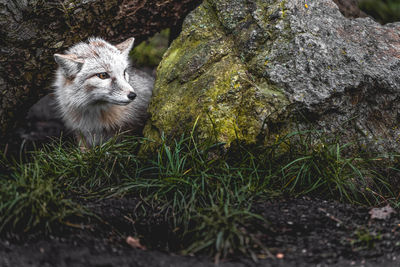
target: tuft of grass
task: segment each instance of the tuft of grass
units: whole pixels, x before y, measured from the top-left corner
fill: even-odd
[[[60,223],[64,223],[70,217],[74,215],[79,216],[86,212],[82,207],[66,196],[62,189],[62,185],[52,178],[46,176],[38,162],[35,161],[27,164],[17,164],[13,167],[11,176],[7,177],[0,177],[0,234],[9,231],[14,232],[19,234],[36,230],[47,232],[51,232],[53,226]]]
[[[316,193],[321,196],[329,196],[350,202],[357,202],[359,203],[366,202],[371,205],[371,197],[374,201],[378,201],[373,194],[367,193],[373,188],[380,193],[390,193],[389,184],[377,173],[373,171],[372,162],[380,158],[365,158],[350,151],[354,147],[351,143],[343,144],[338,143],[339,138],[327,138],[316,131],[303,131],[290,136],[285,142],[296,142],[297,146],[291,146],[291,150],[287,156],[286,164],[281,167],[281,181],[284,183],[282,188],[292,194],[298,195],[311,194]]]
[[[223,144],[197,144],[193,136],[185,137],[184,135],[179,139],[170,144],[163,135],[163,142],[152,160],[148,161],[144,178],[127,179],[117,194],[128,193],[144,196],[145,202],[157,207],[169,223],[171,231],[174,231],[183,245],[182,249],[184,253],[206,252],[215,256],[216,261],[238,252],[245,254],[250,253],[255,257],[256,251],[261,249],[261,244],[256,237],[248,232],[247,227],[259,221],[264,222],[262,217],[251,212],[251,205],[254,198],[260,194],[254,189],[258,187],[259,181],[251,167],[241,168],[231,166],[223,155],[218,156],[218,152]]]
[[[7,170],[0,177],[0,234],[9,231],[20,233],[38,229],[45,232],[50,232],[55,224],[65,223],[68,218],[90,214],[88,210],[77,203],[76,200],[85,197],[101,197],[107,194],[104,190],[108,192],[112,191],[112,186],[118,184],[124,176],[132,176],[137,168],[138,163],[134,154],[139,143],[136,138],[128,137],[123,142],[117,143],[117,137],[107,142],[83,153],[76,145],[59,143],[50,144],[27,155],[28,163],[23,160],[10,162],[5,159],[1,160],[1,169]]]
[[[86,151],[82,152],[79,147],[74,144],[52,143],[38,150],[31,152],[32,164],[35,164],[44,176],[54,180],[63,185],[66,190],[78,194],[85,194],[98,193],[105,194],[102,190],[111,188],[112,186],[120,183],[124,177],[132,177],[136,171],[140,171],[139,164],[135,154],[141,141],[134,137],[126,137],[123,141],[118,142],[119,137],[115,137],[107,142]]]
[[[267,223],[264,218],[250,211],[250,203],[243,203],[239,204],[221,200],[220,203],[212,203],[210,207],[205,207],[197,212],[192,219],[193,225],[191,229],[185,232],[184,236],[184,240],[187,246],[183,253],[206,253],[214,257],[216,264],[221,258],[225,258],[236,254],[249,255],[257,262],[256,253],[270,254],[267,248],[263,246],[259,238],[260,232],[265,232]]]

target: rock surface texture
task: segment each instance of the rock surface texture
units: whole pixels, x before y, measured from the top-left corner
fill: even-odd
[[[343,131],[348,140],[357,140],[375,150],[399,148],[400,131],[398,127],[400,116],[400,23],[381,25],[369,18],[348,19],[343,16],[335,3],[331,0],[307,1],[307,6],[303,0],[280,1],[276,0],[234,0],[230,1],[216,0],[207,0],[186,18],[181,35],[172,43],[158,69],[154,95],[150,108],[151,118],[145,129],[145,136],[157,140],[162,132],[168,137],[190,131],[197,120],[197,134],[202,138],[214,137],[219,141],[230,143],[237,138],[247,143],[264,142],[298,128],[324,129],[328,132]]]

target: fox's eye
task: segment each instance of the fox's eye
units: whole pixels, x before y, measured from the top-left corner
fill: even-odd
[[[106,79],[110,77],[108,73],[104,72],[100,73],[98,73],[95,75],[101,79]]]

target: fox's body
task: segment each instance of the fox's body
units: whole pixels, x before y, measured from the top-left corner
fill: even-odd
[[[120,131],[132,131],[137,134],[143,127],[147,117],[147,107],[152,94],[153,78],[146,74],[129,66],[128,54],[133,44],[133,37],[122,43],[114,46],[99,38],[90,38],[87,43],[79,43],[72,47],[63,55],[55,54],[55,58],[59,66],[56,77],[55,86],[56,101],[63,120],[67,128],[73,131],[79,140],[83,141],[85,146],[91,146],[108,139]]]

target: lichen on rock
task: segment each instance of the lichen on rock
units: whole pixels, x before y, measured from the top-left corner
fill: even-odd
[[[196,122],[196,135],[205,139],[212,137],[228,145],[234,140],[238,139],[247,143],[264,142],[274,134],[290,131],[293,127],[322,129],[333,133],[347,124],[346,133],[348,140],[361,138],[365,144],[372,145],[376,148],[398,148],[398,139],[400,132],[397,128],[399,107],[398,101],[400,90],[400,22],[383,26],[368,18],[349,19],[344,17],[332,0],[310,1],[306,7],[304,1],[254,0],[249,1],[239,0],[226,1],[220,0],[206,0],[186,18],[181,35],[171,45],[158,69],[154,96],[149,109],[151,117],[145,129],[145,136],[158,140],[162,133],[171,138],[190,132]]]

